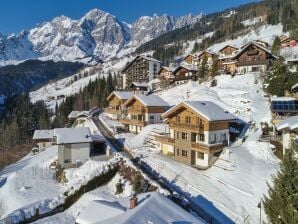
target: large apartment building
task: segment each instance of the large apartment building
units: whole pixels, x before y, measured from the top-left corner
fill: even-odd
[[[217,154],[220,153],[225,145],[229,145],[229,129],[230,123],[235,121],[237,119],[235,116],[214,103],[207,101],[186,101],[177,105],[166,112],[162,115],[163,121],[169,125],[169,130],[168,134],[156,136],[156,139],[159,143],[161,153],[170,156],[176,160],[183,163],[200,168],[208,168],[216,159]]]
[[[132,61],[125,66],[121,73],[122,74],[123,84],[123,89],[127,89],[133,81],[134,82],[143,83],[147,83],[154,79],[158,73],[160,69],[161,65],[161,62],[153,58],[139,55]]]
[[[125,118],[121,119],[120,121],[125,127],[127,131],[135,133],[139,133],[145,126],[149,124],[162,123],[161,115],[169,108],[169,104],[162,99],[156,95],[134,95],[127,100],[124,104],[124,106],[126,109],[126,113]]]
[[[106,113],[108,117],[109,117],[112,119],[119,120],[124,112],[122,111],[124,110],[123,105],[133,94],[134,93],[122,91],[113,91],[107,98],[108,106],[105,110]]]

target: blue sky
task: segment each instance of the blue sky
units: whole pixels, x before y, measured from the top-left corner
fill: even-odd
[[[0,33],[5,34],[12,33],[12,32],[16,33],[23,29],[27,29],[33,27],[35,24],[50,20],[56,16],[64,14],[63,15],[76,19],[81,17],[88,11],[94,8],[99,8],[112,14],[124,21],[130,23],[142,15],[164,14],[165,13],[169,15],[178,16],[184,15],[188,13],[198,14],[199,12],[208,13],[218,11],[230,7],[254,1],[252,0],[1,0],[0,13]]]

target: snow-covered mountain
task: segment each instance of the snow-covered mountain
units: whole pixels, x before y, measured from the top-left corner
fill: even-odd
[[[99,59],[104,59],[114,56],[124,48],[131,47],[136,47],[171,30],[195,23],[203,16],[201,15],[194,16],[190,14],[179,18],[175,18],[171,16],[163,15],[159,16],[155,15],[151,17],[147,16],[141,17],[131,25],[121,21],[114,16],[98,9],[93,9],[81,18],[77,20],[64,16],[60,16],[55,18],[51,21],[40,24],[30,30],[7,36],[0,34],[0,65],[7,64],[32,58],[36,58],[71,61],[80,60],[87,58],[94,60]]]

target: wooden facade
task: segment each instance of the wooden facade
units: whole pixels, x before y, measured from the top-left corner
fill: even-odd
[[[183,83],[190,80],[194,79],[196,74],[198,70],[194,67],[191,67],[180,65],[173,71],[173,77],[174,75],[173,81],[177,84]]]
[[[199,113],[186,105],[184,104],[175,107],[174,111],[167,115],[163,115],[163,118],[169,126],[170,130],[166,136],[156,136],[156,140],[160,143],[160,149],[162,153],[167,155],[182,163],[200,168],[208,168],[214,161],[214,155],[222,151],[223,147],[229,143],[229,124],[232,120],[212,121],[207,119]]]
[[[219,56],[222,57],[232,56],[235,55],[235,54],[238,49],[239,48],[234,47],[230,45],[226,45],[226,46],[219,50]]]
[[[160,123],[162,122],[161,115],[161,114],[165,112],[168,108],[167,106],[159,106],[149,105],[151,106],[146,105],[140,100],[139,100],[137,96],[133,96],[128,100],[127,101],[124,105],[126,109],[126,113],[124,118],[120,119],[120,121],[125,127],[127,131],[135,133],[139,133],[142,129],[144,127],[149,124]]]
[[[130,97],[121,97],[114,91],[107,97],[108,107],[106,108],[105,109],[106,114],[112,119],[118,120],[120,119],[122,114],[125,112],[124,109],[123,105],[127,100]]]

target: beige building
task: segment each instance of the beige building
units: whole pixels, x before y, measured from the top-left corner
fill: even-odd
[[[298,116],[292,116],[294,117],[290,117],[280,122],[276,125],[276,127],[278,131],[282,131],[282,139],[283,151],[283,155],[285,154],[286,150],[286,149],[290,148],[292,143],[295,143],[296,139],[298,140]]]
[[[91,133],[89,128],[84,127],[80,128],[60,128],[54,129],[53,138],[53,142],[58,145],[58,165],[62,168],[66,168],[77,167],[81,165],[87,161],[90,157],[92,138]]]
[[[117,91],[113,91],[107,98],[108,106],[105,110],[106,113],[108,117],[109,117],[112,119],[119,120],[122,116],[124,113],[124,109],[123,104],[133,95],[131,92]]]
[[[33,139],[36,143],[38,146],[39,150],[42,150],[53,145],[53,130],[35,130],[34,132]]]
[[[165,112],[169,108],[169,104],[162,99],[156,95],[134,95],[127,100],[124,104],[124,106],[126,109],[126,113],[125,118],[121,119],[120,121],[125,127],[127,131],[135,133],[139,133],[145,126],[149,124],[162,123],[161,114]]]
[[[217,105],[208,101],[186,101],[177,105],[161,115],[164,120],[169,126],[169,132],[165,135],[156,136],[156,140],[160,143],[160,149],[161,153],[170,156],[176,160],[185,164],[200,168],[207,168],[215,162],[217,157],[225,145],[229,145],[229,128],[230,122],[233,122],[238,118]]]

